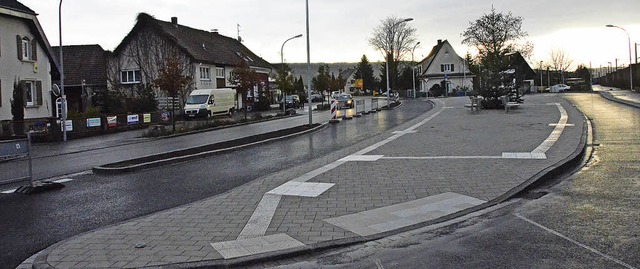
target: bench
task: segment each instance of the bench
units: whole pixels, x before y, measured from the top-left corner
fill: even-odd
[[[506,95],[504,95],[500,97],[502,103],[505,108],[505,113],[508,113],[511,108],[516,108],[520,106],[520,104],[516,102],[511,102],[509,101],[509,97]]]
[[[471,96],[469,96],[471,102],[470,104],[466,104],[465,107],[470,107],[473,112],[474,108],[476,111],[479,111],[480,107],[481,107],[480,102],[482,99],[481,97]]]

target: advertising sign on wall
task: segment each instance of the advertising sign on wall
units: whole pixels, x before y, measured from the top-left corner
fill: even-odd
[[[127,122],[129,125],[138,124],[139,122],[139,115],[135,114],[137,115],[128,115],[127,118]]]
[[[101,125],[101,119],[99,118],[90,118],[86,120],[87,124],[87,127],[100,127]]]
[[[151,114],[143,114],[143,123],[150,123],[151,121]]]
[[[107,126],[110,127],[117,127],[117,116],[107,116]]]

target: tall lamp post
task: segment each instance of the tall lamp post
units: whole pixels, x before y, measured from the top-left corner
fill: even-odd
[[[312,107],[311,96],[311,76],[310,53],[310,48],[309,25],[309,7],[308,0],[305,1],[306,7],[306,32],[307,54],[307,75],[308,105],[309,111],[308,109],[309,126],[313,125],[312,124],[312,112],[311,105]]]
[[[387,59],[386,60],[386,73],[387,101],[387,109],[390,109],[391,102],[390,99],[391,92],[390,91],[390,85],[389,80],[390,82],[389,71],[389,67],[388,63],[390,59],[389,60],[389,55],[385,55]],[[405,22],[408,22],[413,20],[413,18],[408,18],[400,21],[391,26],[391,29],[392,33],[391,37],[395,40],[395,27]],[[392,49],[391,53],[391,57],[393,57],[394,51],[393,45],[393,41],[392,39],[391,45],[391,49]]]
[[[293,39],[302,37],[302,34],[299,34],[284,41],[281,47],[281,75],[284,75],[284,64],[283,49],[285,44],[289,41]],[[286,114],[286,92],[282,89],[281,88],[282,92],[283,96],[282,95],[283,114]],[[280,78],[281,83],[282,83],[284,78]],[[279,86],[282,87],[282,85]]]
[[[62,33],[62,22],[61,18],[62,0],[60,0],[59,5],[59,50],[60,72],[60,79],[61,99],[62,121],[63,141],[66,142],[67,140],[66,119],[67,115],[66,106],[66,98],[64,88],[64,73],[63,56]]]
[[[539,91],[544,92],[543,77],[543,61],[540,61],[540,70],[539,68],[540,74],[540,80],[541,82],[540,84],[541,90]]]
[[[630,65],[629,63],[630,82],[630,90],[633,91],[633,81],[632,62],[632,54],[630,37],[629,33],[624,28],[617,26],[609,24],[610,25],[606,25],[606,27],[610,27],[617,28],[622,30],[626,33],[628,38],[629,54],[629,59]]]
[[[417,42],[414,46],[412,50],[412,64],[414,65],[412,69],[412,74],[413,86],[413,90],[414,98],[418,97],[417,96],[416,92],[415,79],[415,66],[416,68],[414,61],[414,52],[416,48],[420,43],[421,42]]]

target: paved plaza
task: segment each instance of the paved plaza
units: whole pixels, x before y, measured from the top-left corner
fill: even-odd
[[[435,103],[433,110],[386,133],[296,167],[265,176],[221,195],[73,237],[48,248],[34,257],[34,268],[123,268],[165,266],[183,267],[227,265],[330,246],[365,241],[440,222],[502,202],[554,169],[562,169],[563,164],[581,157],[586,141],[587,126],[585,117],[560,95],[540,94],[526,96],[526,103],[507,113],[503,110],[472,110],[464,107],[470,100],[466,97],[410,101]],[[337,124],[351,124],[347,121]]]

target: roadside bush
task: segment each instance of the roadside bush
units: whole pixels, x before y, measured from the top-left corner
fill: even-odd
[[[268,99],[264,98],[263,98],[258,101],[259,102],[254,103],[254,110],[257,111],[266,111],[270,110],[270,103]]]

